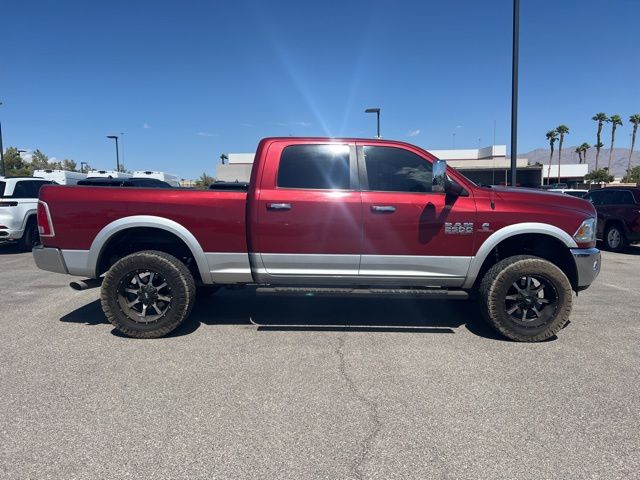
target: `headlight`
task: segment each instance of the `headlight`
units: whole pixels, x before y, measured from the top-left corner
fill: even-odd
[[[578,243],[590,243],[595,241],[596,223],[596,218],[590,218],[585,220],[584,220],[578,229],[573,236],[574,240]]]

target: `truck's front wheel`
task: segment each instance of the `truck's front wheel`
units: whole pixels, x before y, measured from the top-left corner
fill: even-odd
[[[128,336],[139,338],[156,338],[164,336],[178,327],[189,314],[194,304],[196,288],[193,277],[186,266],[179,260],[171,255],[158,251],[142,251],[124,257],[114,264],[105,275],[101,291],[101,302],[103,310],[109,321],[121,332]]]
[[[493,328],[505,336],[515,341],[532,342],[545,340],[556,334],[567,322],[571,311],[572,301],[572,289],[568,278],[557,266],[546,260],[532,256],[522,255],[508,258],[499,262],[487,271],[480,284],[480,299],[484,316]]]

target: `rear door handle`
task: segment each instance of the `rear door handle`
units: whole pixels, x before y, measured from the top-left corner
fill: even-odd
[[[267,205],[268,210],[289,210],[292,208],[290,203],[272,203]]]
[[[396,207],[394,206],[389,206],[387,205],[383,206],[377,205],[373,205],[372,204],[371,209],[374,213],[392,213],[396,211]]]

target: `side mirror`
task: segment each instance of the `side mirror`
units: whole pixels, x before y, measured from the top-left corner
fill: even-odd
[[[433,165],[432,190],[434,192],[445,192],[446,182],[447,182],[446,171],[447,165],[445,160],[436,160]]]
[[[449,180],[446,174],[447,165],[445,160],[436,160],[433,165],[432,192],[443,192],[448,195],[451,195],[456,197],[461,196],[467,196],[468,192],[459,184],[453,180]]]

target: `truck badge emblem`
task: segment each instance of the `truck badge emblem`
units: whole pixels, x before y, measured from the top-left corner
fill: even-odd
[[[467,222],[463,223],[459,222],[453,223],[449,222],[445,222],[445,234],[464,235],[469,235],[473,233],[473,229],[474,225],[472,222]]]

